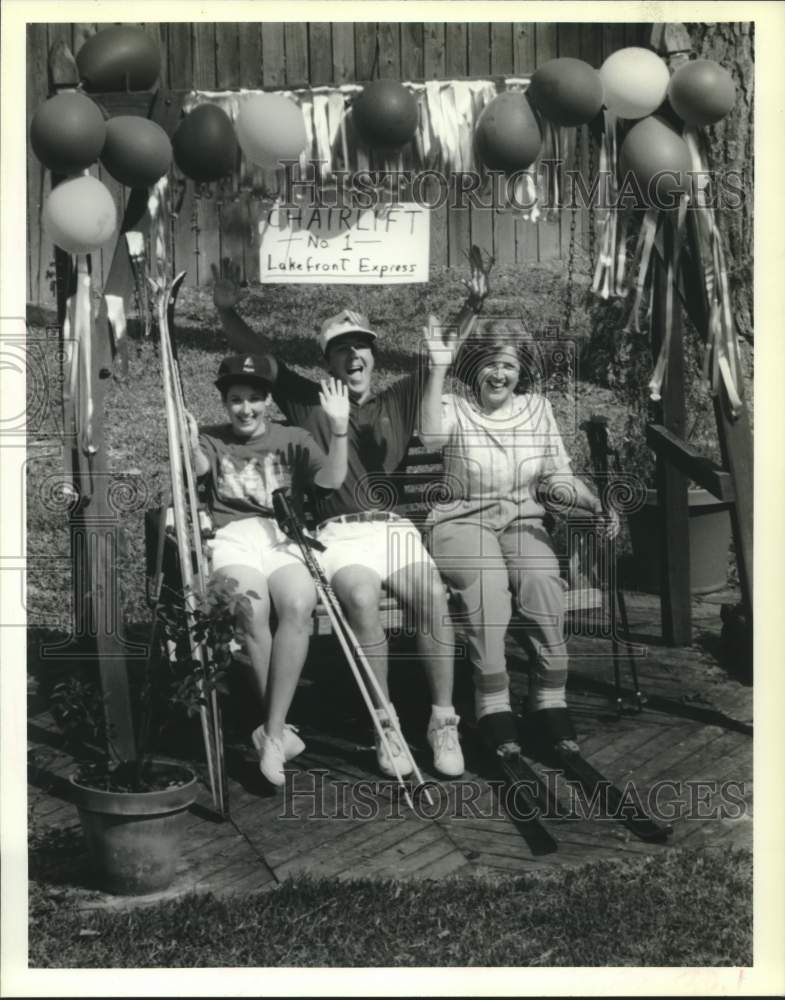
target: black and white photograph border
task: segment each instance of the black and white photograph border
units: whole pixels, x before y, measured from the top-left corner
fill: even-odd
[[[102,28],[127,22],[127,4],[7,1],[2,6],[0,193],[0,642],[2,896],[0,992],[3,996],[284,995],[785,995],[785,805],[783,798],[785,683],[778,626],[785,589],[784,521],[772,499],[785,484],[782,334],[784,9],[775,3],[619,3],[309,2],[138,3],[132,13],[163,54],[160,78],[89,88],[84,46]],[[79,82],[104,119],[152,117],[163,166],[141,186],[142,131],[121,131],[92,158],[38,109]],[[363,572],[375,557],[351,510],[371,511],[389,577],[377,620],[390,686],[338,561],[347,539],[363,538]],[[295,563],[319,604],[306,607],[263,577],[237,558],[236,526],[262,523],[278,535],[269,557]],[[252,424],[323,455],[305,508],[288,488],[306,467],[250,460],[240,476],[233,465]],[[110,819],[112,846],[100,844],[98,806],[145,798],[168,812],[182,839],[173,855]],[[395,463],[346,472],[365,403],[392,451],[391,419],[402,441]],[[219,176],[178,123],[208,104],[227,125],[211,154],[232,164]],[[711,82],[708,119],[671,82],[698,59]],[[495,445],[522,481],[489,509],[479,483],[494,472]],[[666,79],[657,102],[625,85],[635,59]],[[565,78],[533,73],[557,60],[572,82],[581,121],[562,120]],[[273,130],[254,129],[252,101],[288,97]],[[378,80],[376,111],[388,103],[384,136],[358,97]],[[465,581],[472,559],[479,568],[481,620]],[[262,613],[273,655],[258,652],[255,615]],[[392,150],[384,143],[409,110],[411,130]],[[115,792],[94,779],[109,748]],[[700,556],[713,505],[724,525]],[[289,671],[291,712],[273,716]],[[495,590],[500,558],[511,589]],[[96,45],[91,72],[107,75]]]

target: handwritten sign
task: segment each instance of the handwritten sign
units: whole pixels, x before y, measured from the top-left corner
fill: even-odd
[[[414,203],[401,203],[394,206],[381,206],[369,209],[345,207],[295,207],[273,206],[260,221],[260,279],[262,283],[310,283],[395,284],[427,282],[429,273],[429,210]]]

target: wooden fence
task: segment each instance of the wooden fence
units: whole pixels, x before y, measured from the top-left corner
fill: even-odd
[[[159,44],[162,57],[162,82],[176,91],[301,87],[367,81],[377,76],[413,81],[528,75],[539,65],[556,56],[578,56],[597,68],[606,56],[621,47],[648,43],[651,24],[508,23],[202,23],[143,24]],[[432,211],[431,266],[459,265],[471,240],[491,249],[502,265],[567,257],[572,213],[562,212],[559,221],[531,223],[510,210],[444,209]],[[210,264],[228,256],[240,262],[248,279],[258,278],[257,225],[261,204],[247,195],[222,203],[216,198],[195,198],[190,184],[173,229],[170,257],[174,269],[187,269],[189,283],[206,284],[210,278]],[[41,228],[41,212],[49,187],[48,174],[28,149],[27,236],[28,302],[46,306],[53,304],[54,248]],[[86,39],[105,24],[29,24],[27,43],[27,123],[48,94],[47,59],[51,46],[62,38],[75,54]],[[98,167],[95,172],[113,192],[121,212],[128,192]],[[590,238],[587,212],[577,212],[576,237],[586,247]],[[105,276],[109,263],[108,251],[94,260],[96,278]],[[581,156],[586,163],[588,139],[583,129]]]

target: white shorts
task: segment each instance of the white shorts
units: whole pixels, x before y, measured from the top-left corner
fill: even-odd
[[[268,578],[280,567],[303,562],[298,546],[285,535],[273,518],[249,517],[233,521],[218,529],[214,537],[207,542],[212,573],[234,564],[254,568]]]
[[[341,569],[350,565],[359,565],[372,570],[385,582],[396,572],[411,565],[422,563],[435,569],[435,565],[423,544],[419,530],[410,520],[402,518],[386,521],[354,521],[346,523],[339,520],[327,520],[317,531],[316,536],[320,542],[326,546],[326,551],[317,554],[329,581]]]

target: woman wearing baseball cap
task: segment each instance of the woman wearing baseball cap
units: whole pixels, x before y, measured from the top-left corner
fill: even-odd
[[[285,721],[307,653],[312,615],[317,600],[313,582],[297,548],[278,527],[273,512],[273,492],[280,488],[291,489],[297,497],[305,489],[328,491],[341,487],[346,474],[349,403],[346,387],[332,378],[321,383],[320,403],[331,433],[326,455],[307,431],[268,421],[270,383],[265,358],[257,355],[235,355],[222,361],[215,384],[220,392],[229,423],[199,429],[192,415],[187,414],[197,476],[204,478],[217,531],[209,545],[212,581],[230,582],[240,599],[237,603],[237,626],[244,640],[264,712],[263,722],[252,732],[252,740],[259,753],[261,773],[274,785],[284,784],[284,763],[304,751],[304,743]],[[269,629],[270,604],[274,605],[278,623],[274,636]]]

